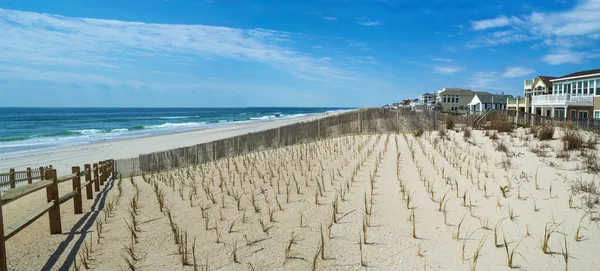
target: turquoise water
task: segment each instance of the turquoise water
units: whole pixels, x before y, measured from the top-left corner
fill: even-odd
[[[331,112],[348,108],[0,108],[0,155],[4,155],[92,143],[100,141],[140,137],[171,133],[251,122],[300,117],[318,113]]]

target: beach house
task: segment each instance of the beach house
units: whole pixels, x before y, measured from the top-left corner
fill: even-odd
[[[434,104],[435,104],[436,99],[436,95],[431,93],[424,93],[419,96],[419,104],[423,106],[430,106]]]
[[[546,95],[552,93],[552,83],[549,81],[557,77],[545,76],[538,76],[532,79],[524,81],[524,96],[518,96],[515,98],[509,98],[507,101],[507,110],[518,110],[524,112],[531,113],[532,105],[531,107],[532,95]]]
[[[462,112],[466,113],[469,109],[468,105],[474,97],[475,93],[474,91],[468,89],[456,88],[444,88],[438,91],[436,97],[436,103],[441,105],[441,110],[447,112]]]
[[[569,118],[579,118],[583,119],[595,117],[600,117],[600,97],[598,97],[597,108],[595,105],[596,95],[600,96],[600,69],[581,71],[559,77],[534,82],[531,98],[531,113],[546,116]],[[598,113],[594,113],[595,107],[599,111]],[[545,89],[541,88],[542,84]]]
[[[489,109],[504,110],[506,109],[507,100],[514,97],[510,95],[498,94],[492,94],[485,92],[475,92],[474,96],[468,105],[469,109],[472,113],[484,111]]]

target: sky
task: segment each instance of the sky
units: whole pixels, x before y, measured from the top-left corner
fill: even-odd
[[[421,93],[452,87],[518,95],[523,93],[523,81],[539,75],[560,76],[577,71],[600,68],[600,0],[542,0],[522,1],[500,0],[305,0],[301,1],[185,0],[0,0],[0,106],[95,107],[234,107],[257,106],[359,107],[378,106],[416,97]]]

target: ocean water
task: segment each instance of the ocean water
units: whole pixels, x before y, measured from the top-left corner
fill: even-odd
[[[149,136],[252,122],[256,122],[299,117],[320,113],[347,110],[344,108],[0,108],[0,156],[91,143],[102,141]]]

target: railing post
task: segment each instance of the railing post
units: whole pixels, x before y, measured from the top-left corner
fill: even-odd
[[[40,173],[39,171],[40,176],[40,180],[45,180],[44,167],[39,167]]]
[[[116,163],[114,159],[109,160],[111,161],[111,167],[112,171],[111,169],[112,174],[111,174],[113,179],[115,179],[117,176],[117,172]],[[133,170],[132,171],[133,173]]]
[[[10,188],[15,188],[16,184],[15,186],[15,170],[11,168],[9,174],[9,180]]]
[[[78,175],[72,179],[72,185],[73,191],[78,191],[78,192],[74,197],[74,213],[77,214],[81,214],[82,212],[82,202],[81,187],[80,168],[79,166],[76,166],[72,167],[72,173],[74,173]]]
[[[85,176],[85,182],[87,183],[86,188],[86,193],[87,199],[93,199],[93,194],[92,183],[89,181],[92,180],[91,175],[91,168],[90,164],[86,164],[85,163],[84,168],[87,172]]]
[[[31,184],[32,182],[32,172],[30,167],[28,167],[27,170],[27,174],[28,184]]]
[[[105,171],[105,166],[103,161],[99,161],[98,163],[99,169],[99,185],[102,186],[104,185]]]
[[[6,248],[5,244],[4,231],[3,217],[2,208],[2,204],[0,203],[0,271],[4,271],[8,270],[7,267]],[[0,201],[1,203],[1,192],[0,194]]]
[[[99,175],[98,164],[96,163],[93,164],[93,168],[94,180],[93,178],[94,186],[94,190],[97,192],[101,191],[100,190]]]
[[[58,185],[58,181],[55,169],[48,169],[47,174],[48,178],[52,180],[52,184],[46,188],[47,202],[53,202],[53,207],[50,208],[48,212],[50,228],[50,233],[55,234],[62,233],[61,225],[60,208],[59,196]]]

